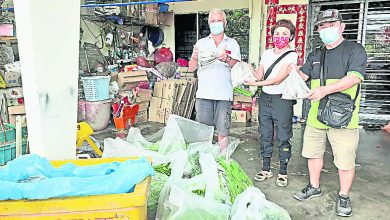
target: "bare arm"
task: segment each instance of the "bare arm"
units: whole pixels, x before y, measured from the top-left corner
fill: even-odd
[[[308,97],[310,100],[317,101],[321,99],[326,95],[342,91],[348,89],[357,84],[361,83],[361,78],[360,80],[357,76],[351,75],[347,75],[338,81],[332,84],[324,86],[321,86],[315,89],[310,92]]]
[[[190,72],[194,72],[198,67],[198,51],[197,47],[194,47],[193,52],[191,58],[189,62],[189,66],[188,71]]]
[[[253,74],[257,80],[262,80],[264,75],[264,65],[262,64],[260,64],[257,70],[253,72]]]
[[[265,80],[263,81],[257,82],[253,85],[262,86],[278,85],[288,76],[289,72],[287,71],[289,64],[284,64],[280,70],[277,76],[270,79]]]
[[[226,63],[231,67],[232,67],[238,62],[240,62],[238,60],[234,59],[227,55],[226,59],[225,60]]]

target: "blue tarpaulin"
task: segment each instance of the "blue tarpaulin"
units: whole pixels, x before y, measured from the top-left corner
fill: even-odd
[[[68,163],[58,168],[53,167],[48,160],[37,155],[24,155],[10,162],[4,167],[0,169],[0,200],[41,199],[45,199],[57,197],[80,196],[110,194],[125,193],[133,191],[135,185],[143,181],[147,176],[154,175],[154,171],[148,160],[144,156],[138,160],[128,160],[124,162],[117,162],[88,166],[77,166],[71,163]]]

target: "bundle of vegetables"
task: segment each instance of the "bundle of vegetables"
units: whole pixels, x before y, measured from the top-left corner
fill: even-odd
[[[148,201],[148,210],[156,210],[157,208],[160,193],[162,189],[166,183],[168,178],[168,176],[164,174],[159,172],[155,172],[155,176],[152,177],[151,185],[150,190]]]
[[[219,168],[220,178],[220,185],[222,190],[223,190],[230,195],[231,201],[233,204],[235,199],[240,193],[241,193],[246,190],[247,187],[253,186],[253,184],[251,180],[244,171],[239,164],[239,163],[234,160],[231,160],[227,161],[223,158],[219,158],[217,161],[220,166]]]
[[[238,94],[250,97],[253,95],[250,91],[243,89],[239,87],[234,87],[234,91],[233,89],[234,94]]]
[[[172,169],[170,167],[170,163],[166,163],[168,164],[161,164],[153,167],[155,171],[166,175],[168,176],[172,175],[171,174]]]

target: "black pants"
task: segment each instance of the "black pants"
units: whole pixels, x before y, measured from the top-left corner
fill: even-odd
[[[291,148],[290,139],[292,136],[292,127],[293,105],[293,101],[281,99],[281,95],[272,95],[262,92],[259,99],[259,128],[260,138],[261,156],[264,161],[264,158],[271,158],[272,156],[274,141],[274,127],[276,124],[276,130],[277,144],[279,151],[279,161],[286,165],[291,157]]]

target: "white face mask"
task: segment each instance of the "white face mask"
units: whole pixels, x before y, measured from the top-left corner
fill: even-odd
[[[224,23],[222,22],[212,22],[214,23],[210,23],[209,25],[211,33],[215,35],[218,35],[222,33],[224,29]]]

